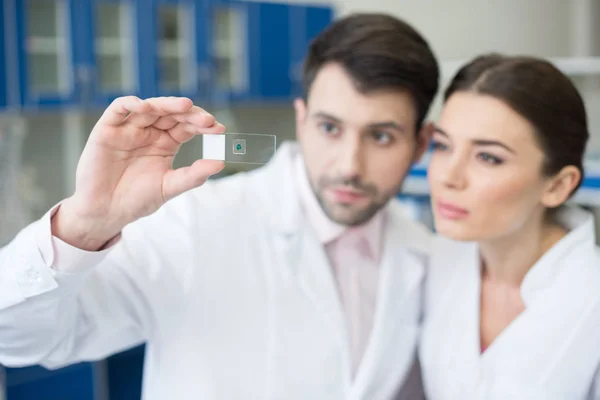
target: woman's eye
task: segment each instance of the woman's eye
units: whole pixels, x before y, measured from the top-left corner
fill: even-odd
[[[503,160],[499,158],[488,153],[480,153],[478,157],[484,162],[493,165],[498,165],[503,163]]]
[[[448,146],[440,142],[434,141],[431,142],[431,147],[433,151],[443,151],[448,149]]]

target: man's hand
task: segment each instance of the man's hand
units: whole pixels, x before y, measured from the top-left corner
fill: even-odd
[[[173,197],[201,185],[212,175],[222,170],[224,166],[223,162],[211,160],[198,160],[190,166],[177,169],[172,168],[173,161],[182,144],[199,134],[225,133],[225,127],[216,121],[214,117],[185,98],[166,97],[141,100],[135,97],[123,97],[115,100],[105,111],[93,129],[82,154],[77,168],[75,193],[63,202],[53,218],[52,227],[53,234],[67,243],[84,250],[96,250],[119,233],[128,224],[142,217],[152,214]]]

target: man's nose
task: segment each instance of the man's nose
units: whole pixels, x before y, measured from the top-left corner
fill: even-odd
[[[344,177],[350,179],[362,175],[365,161],[365,151],[364,146],[359,135],[353,135],[346,135],[342,145],[339,150],[338,161],[338,172]]]

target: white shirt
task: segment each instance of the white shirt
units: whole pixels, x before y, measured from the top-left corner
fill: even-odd
[[[479,335],[480,259],[476,244],[455,242],[438,237],[433,247],[427,287],[426,316],[420,346],[420,358],[427,400],[463,399],[484,400],[583,400],[600,399],[600,258],[595,238],[593,216],[586,212],[575,208],[566,208],[559,214],[560,222],[571,231],[543,256],[526,275],[521,287],[521,294],[526,308],[496,339],[485,351],[481,354]]]
[[[430,234],[424,227],[404,217],[398,202],[393,201],[385,208],[386,220],[382,246],[378,300],[371,335],[355,377],[352,373],[352,355],[345,317],[325,251],[302,212],[292,169],[292,160],[299,150],[296,145],[282,145],[275,159],[264,168],[213,181],[168,202],[161,210],[126,227],[119,242],[103,252],[85,252],[56,241],[61,251],[53,249],[50,226],[50,212],[39,221],[24,229],[10,245],[0,250],[0,363],[10,366],[37,364],[56,367],[84,360],[96,360],[146,341],[143,399],[357,399],[382,400],[392,398],[407,377],[415,359],[423,293],[424,265],[429,250]]]

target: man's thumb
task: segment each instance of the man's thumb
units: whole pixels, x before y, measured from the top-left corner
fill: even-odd
[[[185,192],[200,186],[205,183],[210,176],[220,172],[224,167],[223,161],[209,160],[202,160],[195,161],[192,165],[168,171],[163,178],[162,191],[164,201],[167,201]]]

